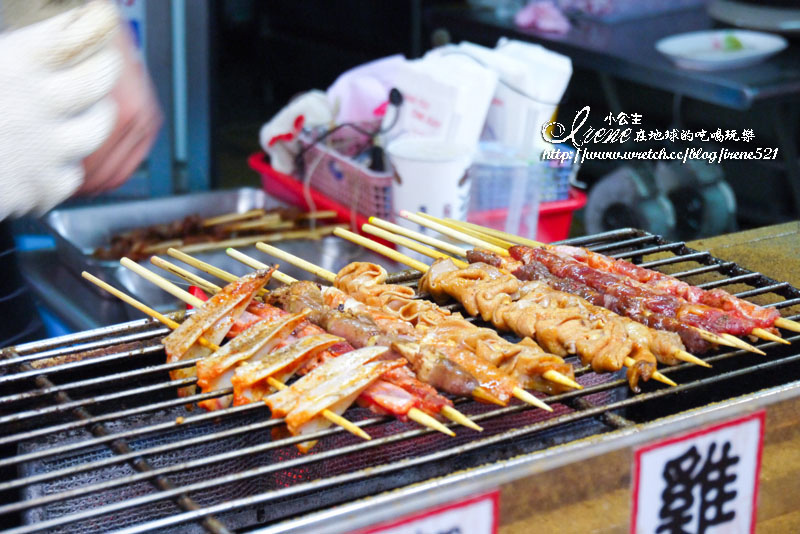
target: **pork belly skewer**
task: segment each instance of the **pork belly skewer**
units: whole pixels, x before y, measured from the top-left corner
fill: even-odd
[[[83,272],[82,276],[86,279],[142,312],[174,330],[178,328],[180,324],[147,306],[87,272]],[[323,410],[321,415],[332,423],[341,427],[359,437],[366,440],[372,439],[364,430],[340,415],[328,410]],[[199,337],[197,343],[212,351],[219,350],[219,346],[210,342],[203,337]],[[288,388],[288,386],[271,377],[266,380],[277,390]],[[188,363],[192,360],[185,360]]]
[[[509,253],[505,248],[488,243],[482,239],[465,233],[440,223],[428,217],[402,212],[401,216],[419,224],[429,227],[439,232],[479,248],[487,250],[508,257]],[[727,334],[717,334],[697,328],[698,334],[708,341],[713,343],[731,346],[762,354],[763,352],[735,337]],[[614,294],[626,291],[624,287],[613,281],[607,285],[606,290]],[[672,298],[655,295],[654,300],[663,302],[665,298],[668,300]],[[658,312],[662,310],[657,308]]]
[[[660,293],[680,298],[691,304],[701,305],[720,310],[742,321],[747,329],[744,333],[769,341],[786,342],[765,329],[776,327],[800,333],[800,323],[781,317],[776,309],[762,307],[737,297],[722,289],[705,290],[663,273],[638,266],[624,260],[611,258],[582,248],[563,245],[548,245],[468,223],[457,223],[461,229],[473,230],[487,235],[499,237],[507,243],[502,247],[509,248],[515,244],[528,248],[544,248],[564,258],[569,258],[609,274],[613,274],[641,284]]]
[[[427,413],[440,414],[464,426],[480,431],[482,428],[452,406],[452,402],[438,394],[432,387],[418,381],[406,366],[392,370],[365,390],[359,401],[379,413],[389,413],[401,419],[409,418],[420,424],[452,436],[452,432]],[[156,265],[203,288],[213,294],[222,289],[200,277],[162,259],[155,257],[150,260]],[[201,270],[228,281],[237,280],[236,276],[178,251],[172,251],[177,258]],[[288,316],[288,312],[263,303],[254,302],[248,310],[253,315],[252,319]],[[298,337],[316,335],[325,331],[314,324],[307,323],[296,331]],[[341,343],[329,349],[330,357],[354,349],[349,343]],[[272,276],[283,283],[290,284],[298,281],[276,270]]]
[[[431,331],[431,336],[422,338],[419,343],[410,343],[401,336],[392,346],[396,348],[407,358],[414,360],[419,371],[425,373],[431,365],[435,367],[444,363],[439,356],[444,355],[480,383],[492,388],[492,395],[512,395],[523,401],[549,411],[553,410],[516,384],[516,380],[499,370],[464,347],[460,348],[451,343],[443,343],[435,338],[435,331]],[[390,315],[378,308],[368,306],[358,308],[370,317],[360,318],[373,326],[361,325],[366,328],[387,328],[387,322],[399,326],[396,331],[402,331],[404,335],[419,336],[415,329],[406,322]],[[318,275],[332,282],[336,280],[335,274],[282,251],[275,249],[274,253],[294,264],[306,269],[311,269]],[[245,262],[254,267],[262,264],[236,251],[229,251],[230,255]],[[485,393],[477,394],[482,388],[476,388],[470,392],[479,400],[497,402],[491,397],[487,398]],[[564,376],[567,387],[581,386]],[[383,330],[384,335],[394,336],[393,327],[389,325],[390,331]],[[469,394],[469,391],[451,391],[455,394]],[[477,330],[472,324],[466,323],[468,327]],[[502,384],[508,384],[498,391],[497,388]],[[339,291],[344,300],[348,297]],[[509,386],[510,392],[503,391]],[[340,297],[338,303],[344,304]],[[431,347],[432,352],[425,347]]]

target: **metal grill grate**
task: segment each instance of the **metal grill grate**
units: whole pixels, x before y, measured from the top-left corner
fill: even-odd
[[[547,398],[555,413],[549,414],[519,404],[500,409],[460,399],[457,407],[485,427],[483,434],[457,427],[455,439],[356,408],[347,411],[348,418],[367,428],[374,439],[366,443],[335,427],[316,434],[320,444],[305,456],[293,447],[300,439],[282,437],[280,421],[269,419],[268,409],[260,403],[209,413],[187,409],[187,403],[229,393],[221,391],[179,399],[174,392],[191,380],[169,380],[168,372],[181,364],[165,364],[160,340],[168,330],[144,320],[20,346],[0,354],[0,520],[12,532],[93,532],[99,530],[201,532],[221,532],[266,524],[452,472],[634,424],[800,378],[800,356],[796,348],[768,343],[757,345],[767,352],[767,358],[735,350],[706,355],[714,369],[702,369],[686,364],[661,370],[681,385],[671,389],[649,382],[641,395],[630,395],[623,375],[597,375],[582,367],[578,373],[585,389]],[[638,230],[622,230],[567,241],[665,271],[704,287],[745,287],[737,295],[758,298],[760,303],[782,309],[800,304],[800,290],[743,268]],[[400,272],[394,280],[413,280],[415,275]]]

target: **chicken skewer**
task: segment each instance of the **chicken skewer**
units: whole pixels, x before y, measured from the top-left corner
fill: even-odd
[[[423,370],[432,367],[435,369],[446,363],[445,368],[452,368],[453,364],[446,361],[432,352],[423,350],[421,352],[419,347],[413,344],[405,343],[400,344],[394,343],[404,356],[418,359]],[[471,393],[475,398],[484,402],[491,402],[505,405],[504,401],[498,399],[497,395],[503,395],[502,390],[493,390],[491,395],[486,392],[475,384],[462,391],[452,391],[456,394],[467,394]],[[477,372],[483,369],[483,372],[487,372],[497,374],[497,370],[491,371],[492,367],[478,361],[466,362],[462,358],[459,363],[455,364],[458,371],[455,376],[457,380],[460,373],[468,373],[463,376],[470,376],[470,372]],[[509,393],[523,401],[551,412],[551,408],[526,391],[518,387],[512,385]],[[188,262],[194,266],[204,270],[214,271],[215,275],[222,275],[219,269],[205,265],[197,260],[175,251],[174,257]],[[500,374],[486,382],[489,387],[495,388],[508,381],[510,377],[504,374]],[[335,279],[335,274],[313,265],[314,271],[323,276],[327,276],[331,280]],[[459,364],[466,364],[471,363],[479,367],[473,368],[468,372]],[[463,355],[457,354],[453,354],[451,349],[448,357],[463,358]],[[299,262],[308,263],[299,258],[292,256],[294,262]],[[315,286],[302,290],[309,293]],[[370,321],[373,329],[378,326]],[[447,348],[439,346],[437,351]],[[240,252],[237,256],[244,256]],[[446,369],[440,372],[447,373]],[[308,300],[307,304],[312,304]],[[480,372],[478,376],[483,376]],[[255,261],[249,258],[251,262]],[[468,379],[474,381],[474,378]]]
[[[174,331],[180,324],[147,306],[103,281],[84,271],[82,275],[84,278],[147,315],[157,320]],[[353,434],[366,440],[372,439],[365,431],[350,421],[340,415],[323,409],[322,415],[332,423],[341,427]],[[219,350],[219,346],[210,342],[203,337],[200,337],[197,342],[212,351]],[[278,390],[288,388],[285,384],[273,378],[267,379],[271,386]]]
[[[429,227],[439,232],[472,245],[480,249],[484,249],[502,256],[508,256],[509,252],[504,248],[487,242],[482,239],[455,229],[428,218],[406,212],[402,212],[401,216],[423,226]],[[732,336],[725,334],[719,335],[691,326],[699,336],[711,343],[736,347],[763,355],[764,353],[741,340]],[[610,291],[617,291],[616,284],[611,284]],[[466,255],[466,253],[462,251],[462,255]]]
[[[433,413],[438,413],[464,426],[480,431],[483,429],[451,405],[450,401],[437,395],[430,387],[415,381],[400,369],[383,378],[390,381],[382,380],[366,391],[367,401],[371,401],[384,410],[402,418],[406,416],[418,423],[441,431],[447,429],[447,433],[452,432],[426,413],[414,406],[408,406],[412,402]],[[155,257],[150,260],[156,265],[203,288],[211,293],[217,293],[221,288],[196,275],[160,258]],[[186,255],[179,253],[180,259],[204,271],[212,271],[214,275],[226,280],[237,280],[234,275]],[[288,315],[288,313],[268,305],[259,303],[260,310],[252,310],[263,316]],[[309,324],[298,332],[299,336],[317,334],[324,331]],[[276,270],[272,275],[286,284],[298,281]],[[398,409],[399,398],[411,396],[412,400],[405,400]],[[413,398],[422,396],[422,401],[414,401]],[[347,344],[341,350],[353,349]]]
[[[426,273],[430,267],[425,264],[412,259],[391,249],[356,234],[342,230],[336,232],[337,235],[353,241],[372,250],[385,255],[421,271]],[[653,369],[650,376],[656,380],[673,386],[677,384],[658,371]],[[637,361],[630,357],[622,358],[622,362],[627,368],[635,367],[642,371],[642,364],[637,363]],[[257,245],[260,249],[263,245]]]
[[[451,221],[462,229],[475,231],[502,239],[509,244],[504,248],[509,248],[513,245],[522,245],[529,248],[545,248],[565,258],[570,258],[610,274],[615,274],[640,283],[659,292],[681,298],[692,304],[702,305],[721,310],[745,322],[749,329],[746,333],[766,340],[778,342],[775,335],[764,329],[775,327],[784,328],[791,331],[800,332],[800,323],[783,318],[776,309],[762,307],[733,295],[722,289],[705,290],[663,273],[638,266],[625,260],[611,258],[582,248],[563,245],[548,245],[472,224]]]

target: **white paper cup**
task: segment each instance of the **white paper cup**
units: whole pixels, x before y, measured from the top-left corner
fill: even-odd
[[[391,142],[387,147],[387,152],[397,175],[392,191],[395,214],[405,210],[413,213],[422,212],[435,216],[466,220],[470,188],[466,176],[466,171],[472,160],[472,151],[467,147],[433,139],[416,137],[404,137]],[[442,238],[436,232],[419,226],[405,219],[398,219],[398,223],[409,228]],[[430,262],[431,259],[399,246],[400,251],[422,261]]]

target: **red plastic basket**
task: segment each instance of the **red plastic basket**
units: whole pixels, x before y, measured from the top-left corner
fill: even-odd
[[[536,240],[547,243],[567,239],[574,211],[586,205],[586,195],[581,191],[571,187],[568,199],[556,201],[540,203]],[[497,229],[503,229],[507,214],[507,209],[495,209],[470,213],[468,217],[469,222]]]
[[[537,240],[549,243],[567,238],[574,211],[586,205],[586,194],[572,187],[568,200],[547,202],[539,204],[539,216],[537,232]],[[303,185],[294,177],[278,172],[269,165],[263,152],[256,152],[248,158],[248,165],[261,176],[262,186],[267,193],[289,204],[308,210],[310,208],[303,193]],[[367,215],[352,212],[349,208],[327,197],[311,187],[309,193],[318,210],[334,210],[338,216],[338,221],[350,224],[352,229],[360,232],[361,226],[369,221]],[[469,221],[489,227],[502,228],[507,214],[507,209],[497,209],[470,214]],[[394,248],[394,245],[370,235],[369,237]]]

